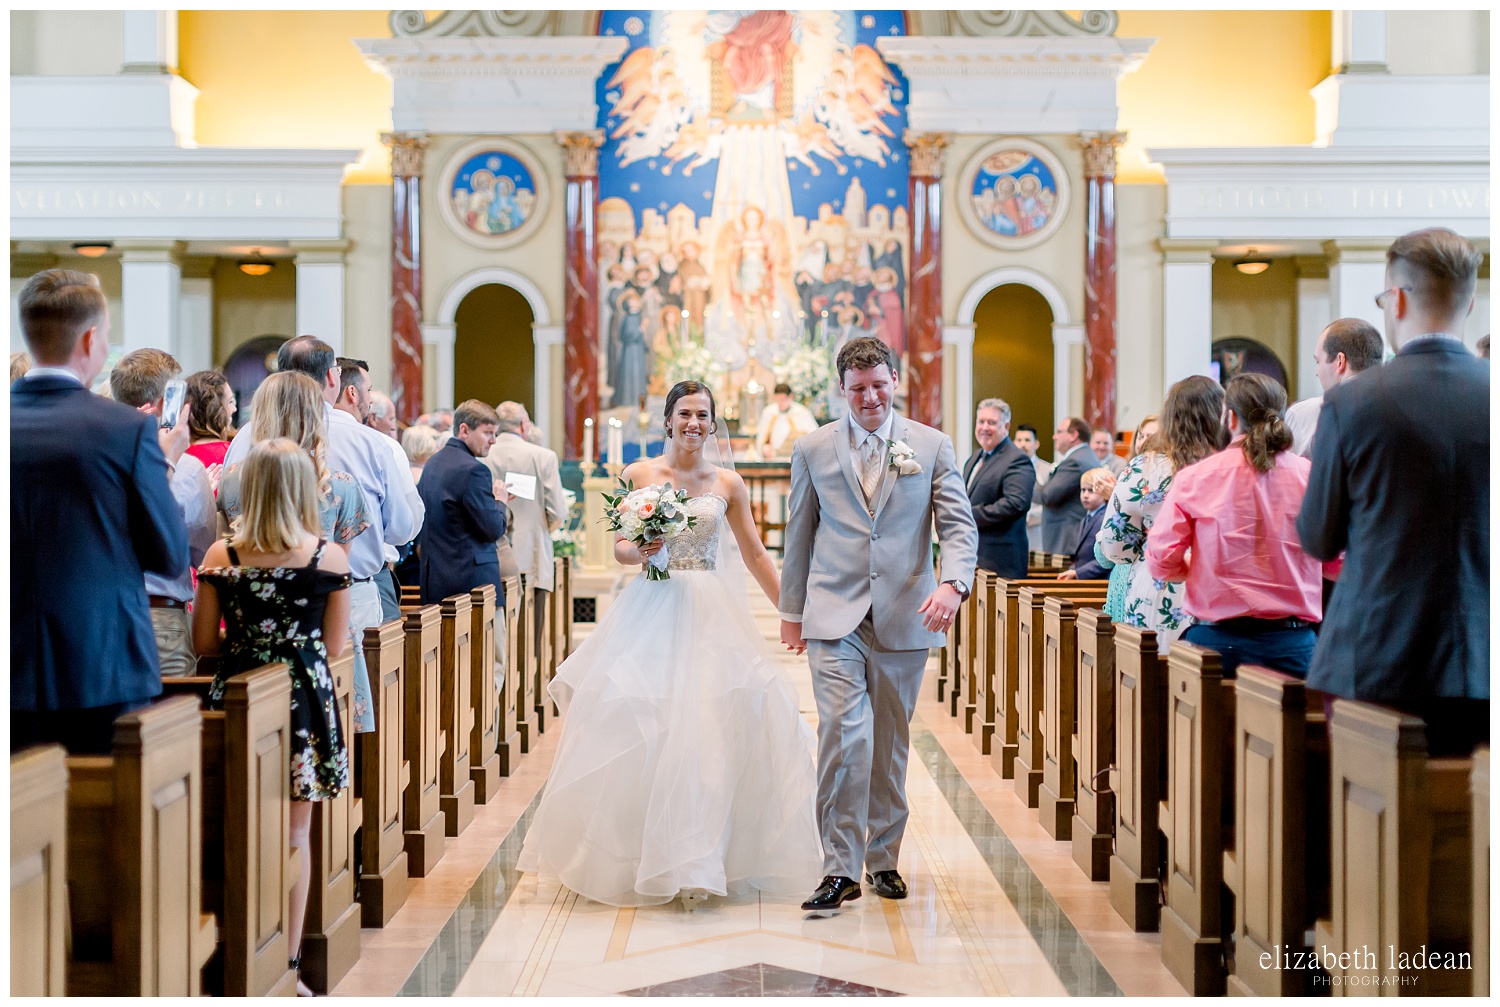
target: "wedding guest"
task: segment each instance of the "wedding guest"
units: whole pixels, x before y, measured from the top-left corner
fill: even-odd
[[[105,297],[93,275],[51,268],[28,279],[16,299],[21,329],[36,366],[13,386],[10,405],[11,750],[57,742],[75,754],[108,754],[116,718],[149,702],[161,692],[160,672],[144,582],[145,572],[176,579],[188,569],[187,531],[170,489],[163,441],[174,444],[181,436],[175,428],[163,437],[154,419],[88,392],[108,357],[110,324]]]
[[[452,595],[465,593],[486,583],[495,585],[498,606],[504,602],[504,587],[499,571],[496,543],[506,532],[505,505],[509,498],[504,484],[495,480],[482,461],[494,443],[499,420],[494,409],[479,400],[467,400],[455,410],[456,435],[426,463],[419,489],[427,511],[427,520],[419,537],[421,594],[423,604],[435,604]]]
[[[1129,448],[1127,462],[1137,457],[1145,451],[1152,437],[1155,437],[1160,429],[1160,417],[1156,414],[1150,414],[1143,419],[1134,432]]]
[[[773,390],[773,401],[764,408],[758,421],[756,445],[762,459],[790,458],[793,446],[798,438],[817,429],[817,421],[807,407],[792,400],[792,389],[787,383],[777,383]]]
[[[1178,471],[1146,543],[1146,566],[1153,578],[1184,583],[1183,610],[1195,620],[1182,638],[1220,653],[1225,674],[1231,677],[1242,661],[1266,666],[1300,678],[1306,677],[1316,637],[1311,627],[1322,620],[1322,563],[1303,550],[1293,528],[1307,488],[1311,463],[1290,451],[1292,435],[1282,416],[1286,406],[1285,392],[1278,382],[1260,373],[1242,373],[1231,379],[1225,389],[1225,406],[1231,442],[1228,449]]]
[[[1490,336],[1487,334],[1479,338],[1475,345],[1475,352],[1477,356],[1483,359],[1490,359]]]
[[[1022,449],[1032,461],[1035,472],[1035,484],[1037,488],[1045,485],[1053,470],[1052,463],[1038,456],[1039,436],[1037,429],[1029,424],[1017,424],[1013,438],[1016,446]],[[1033,503],[1028,512],[1026,521],[1028,545],[1029,550],[1042,550],[1042,505],[1033,497]]]
[[[1114,452],[1114,434],[1109,430],[1101,428],[1093,430],[1089,439],[1090,450],[1099,459],[1101,466],[1106,468],[1117,477],[1124,469],[1126,460]]]
[[[1362,318],[1336,319],[1321,331],[1313,355],[1316,375],[1324,393],[1370,369],[1381,364],[1384,347],[1380,332]],[[1286,410],[1286,421],[1293,434],[1293,452],[1310,459],[1323,399],[1321,395],[1294,403]]]
[[[1094,580],[1108,578],[1112,564],[1106,565],[1097,560],[1095,545],[1104,519],[1106,506],[1116,482],[1114,475],[1108,468],[1102,466],[1084,473],[1081,479],[1080,498],[1086,512],[1081,525],[1079,539],[1070,568],[1059,574],[1059,580]]]
[[[12,352],[10,359],[10,378],[13,384],[28,372],[33,366],[31,358],[26,352]]]
[[[243,517],[230,538],[212,544],[200,573],[194,612],[194,640],[199,654],[220,658],[210,691],[210,703],[222,704],[228,679],[271,662],[284,662],[292,684],[290,704],[290,846],[299,864],[289,900],[288,936],[293,970],[299,965],[311,875],[309,852],[312,802],[336,798],[350,783],[348,740],[341,729],[328,661],[349,647],[350,579],[347,557],[320,537],[318,475],[306,451],[290,440],[278,438],[257,443],[242,466]],[[298,978],[299,994],[312,995]],[[221,618],[227,630],[222,642],[219,635]]]
[[[1303,544],[1313,555],[1329,559],[1344,551],[1346,564],[1320,633],[1308,684],[1335,695],[1389,705],[1425,718],[1430,754],[1467,754],[1489,735],[1490,631],[1490,368],[1467,351],[1460,338],[1474,303],[1481,252],[1449,229],[1433,228],[1402,236],[1388,249],[1384,291],[1378,299],[1396,356],[1388,364],[1327,392],[1313,453],[1311,481],[1297,527]]]
[[[1161,415],[1159,432],[1146,437],[1147,421],[1143,421],[1131,446],[1140,450],[1116,482],[1096,544],[1097,557],[1112,564],[1105,610],[1114,622],[1154,631],[1163,657],[1191,622],[1182,609],[1182,583],[1155,579],[1144,564],[1144,547],[1177,472],[1220,450],[1226,441],[1222,417],[1224,394],[1219,383],[1205,376],[1193,376],[1173,384]]]
[[[370,390],[370,409],[365,421],[367,425],[388,437],[399,441],[397,417],[395,404],[387,394],[378,390]]]
[[[419,423],[410,427],[402,434],[401,445],[408,459],[409,467],[414,483],[419,483],[423,469],[426,463],[438,449],[439,436],[436,430],[429,425]]]
[[[196,567],[216,538],[217,526],[211,475],[199,459],[185,452],[173,461],[171,454],[186,447],[190,426],[190,405],[179,411],[168,453],[169,486],[187,529],[190,566]],[[194,588],[190,570],[172,579],[147,572],[144,579],[162,676],[171,677],[197,674],[188,604],[193,600]],[[146,348],[127,353],[111,370],[108,381],[115,401],[156,419],[161,420],[166,385],[180,374],[180,366],[174,358],[160,349]]]
[[[186,380],[186,400],[189,410],[190,443],[186,453],[196,458],[205,466],[222,465],[236,431],[233,425],[233,418],[237,410],[235,394],[226,377],[217,371],[208,370],[192,373]]]
[[[1037,485],[1032,501],[1042,505],[1042,548],[1049,553],[1071,554],[1076,546],[1083,510],[1079,496],[1082,472],[1099,466],[1099,460],[1089,448],[1091,430],[1086,422],[1077,417],[1067,417],[1059,421],[1054,432],[1054,468],[1045,485]]]
[[[1032,460],[1008,436],[1011,412],[1008,403],[998,397],[981,400],[976,409],[975,437],[980,449],[966,461],[963,475],[978,534],[978,566],[1007,578],[1025,577],[1027,568],[1026,516],[1030,505],[1035,478]]]

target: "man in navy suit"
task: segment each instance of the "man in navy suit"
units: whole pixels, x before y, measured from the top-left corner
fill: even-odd
[[[1387,251],[1386,289],[1375,298],[1385,315],[1386,335],[1398,352],[1394,360],[1326,391],[1312,448],[1310,479],[1297,524],[1304,550],[1323,561],[1345,553],[1345,564],[1325,615],[1308,675],[1308,686],[1339,696],[1387,705],[1425,718],[1430,754],[1466,755],[1489,736],[1490,365],[1472,355],[1460,338],[1473,305],[1481,254],[1468,240],[1444,228],[1429,228],[1400,237]]]
[[[1116,480],[1113,472],[1106,465],[1084,472],[1081,481],[1080,499],[1085,511],[1070,568],[1059,574],[1058,580],[1085,580],[1108,579],[1109,569],[1095,558],[1094,546],[1105,517],[1106,506],[1114,489]]]
[[[495,586],[498,604],[503,605],[504,591],[498,563],[497,542],[505,534],[507,494],[503,483],[497,482],[482,461],[496,440],[499,419],[494,409],[479,400],[467,400],[454,411],[455,435],[425,464],[418,487],[427,515],[419,536],[421,597],[424,604],[438,603],[445,598],[489,583]]]
[[[986,398],[976,407],[975,436],[980,448],[966,463],[963,473],[979,536],[977,566],[1004,578],[1025,578],[1028,566],[1028,544],[1026,520],[1031,503],[1035,478],[1034,464],[1028,455],[1009,438],[1010,406],[1000,398]]]
[[[188,568],[188,537],[182,514],[170,491],[162,435],[180,456],[186,429],[160,435],[155,418],[89,392],[108,355],[109,318],[104,297],[92,275],[56,269],[34,275],[19,294],[19,313],[25,340],[37,366],[11,387],[11,577],[11,750],[56,741],[78,755],[110,751],[113,720],[161,694],[161,676],[143,574],[179,578]]]
[[[1042,504],[1042,547],[1049,553],[1071,555],[1076,551],[1081,524],[1085,511],[1080,499],[1081,477],[1084,472],[1100,466],[1100,461],[1089,448],[1091,429],[1084,420],[1074,417],[1065,417],[1059,421],[1053,435],[1055,448],[1054,469],[1046,484],[1034,487],[1033,502]]]

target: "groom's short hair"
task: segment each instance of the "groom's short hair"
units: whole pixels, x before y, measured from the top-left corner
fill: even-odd
[[[867,370],[882,364],[887,365],[894,376],[897,370],[897,363],[895,355],[889,346],[881,340],[873,337],[860,337],[851,340],[839,351],[836,362],[840,387],[844,384],[844,376],[848,370]]]

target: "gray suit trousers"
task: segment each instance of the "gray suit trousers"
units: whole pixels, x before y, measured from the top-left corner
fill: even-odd
[[[853,633],[838,640],[807,640],[807,645],[819,718],[818,781],[817,811],[824,850],[824,874],[860,879],[862,867],[872,873],[896,869],[908,811],[905,790],[910,726],[929,653],[928,649],[892,651],[877,645],[872,617],[868,613]]]

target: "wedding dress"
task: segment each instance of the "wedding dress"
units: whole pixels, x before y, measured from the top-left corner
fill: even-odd
[[[778,657],[753,623],[743,595],[734,596],[728,579],[716,572],[727,502],[713,493],[687,501],[697,524],[669,542],[669,580],[651,582],[642,574],[627,585],[596,629],[560,667],[548,691],[564,715],[563,731],[549,780],[524,842],[517,869],[557,878],[565,887],[596,901],[617,906],[658,905],[698,888],[719,895],[741,894],[751,889],[802,889],[820,876],[821,850],[815,820],[814,732],[799,713],[795,691],[781,670]]]

